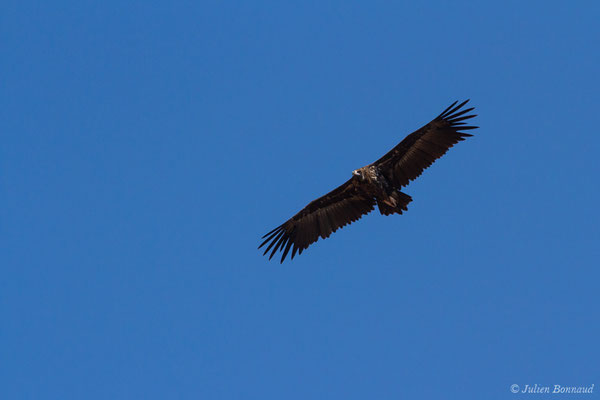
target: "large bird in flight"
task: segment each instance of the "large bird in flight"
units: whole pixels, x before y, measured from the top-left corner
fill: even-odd
[[[382,215],[402,214],[413,199],[399,190],[416,178],[437,159],[446,153],[454,144],[472,135],[462,132],[478,128],[467,125],[464,121],[477,116],[469,113],[475,108],[462,109],[468,100],[456,105],[456,101],[429,123],[409,135],[390,151],[378,160],[373,163],[353,171],[349,180],[329,193],[311,202],[294,216],[262,237],[263,241],[259,248],[268,244],[264,254],[271,252],[269,259],[279,250],[283,252],[281,262],[285,259],[290,249],[292,249],[291,259],[296,253],[300,254],[320,237],[325,239],[338,229],[357,220],[374,209],[376,205]]]

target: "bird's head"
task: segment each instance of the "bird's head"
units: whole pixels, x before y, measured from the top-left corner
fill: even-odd
[[[352,175],[358,177],[362,179],[362,175],[361,171],[357,169],[352,171]]]

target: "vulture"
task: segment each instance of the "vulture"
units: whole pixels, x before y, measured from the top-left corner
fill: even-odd
[[[359,219],[373,210],[377,206],[382,215],[402,214],[413,198],[399,190],[414,180],[437,159],[443,155],[455,144],[472,135],[464,132],[478,127],[468,125],[465,121],[477,115],[469,114],[475,107],[462,109],[469,99],[457,105],[458,101],[454,102],[432,121],[409,135],[390,151],[375,162],[353,171],[350,179],[327,194],[314,200],[288,220],[263,236],[264,241],[258,248],[268,245],[263,254],[270,252],[269,261],[278,250],[282,252],[281,264],[292,249],[291,258],[301,253],[320,238],[325,239],[338,229]]]

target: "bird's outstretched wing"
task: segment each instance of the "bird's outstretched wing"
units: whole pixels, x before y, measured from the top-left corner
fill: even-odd
[[[281,262],[285,259],[289,251],[293,246],[291,258],[293,259],[298,250],[298,255],[320,237],[324,239],[328,237],[339,228],[357,220],[374,209],[376,199],[364,192],[355,179],[350,179],[345,183],[327,194],[313,201],[294,216],[284,223],[263,236],[264,242],[258,247],[260,248],[269,243],[263,254],[271,251],[270,260],[278,250],[283,251]]]
[[[374,163],[392,184],[398,188],[406,185],[417,177],[436,160],[446,153],[453,145],[471,135],[461,131],[476,129],[476,126],[469,126],[464,121],[477,115],[467,115],[475,108],[461,109],[468,101],[467,100],[458,105],[454,102],[436,118],[426,125],[409,135],[390,151]]]

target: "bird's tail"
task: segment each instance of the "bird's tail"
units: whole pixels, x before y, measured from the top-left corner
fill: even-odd
[[[384,199],[378,199],[378,202],[377,202],[380,213],[384,215],[390,215],[395,213],[402,214],[403,211],[407,211],[407,206],[412,200],[411,196],[399,191],[394,191],[391,195]]]

